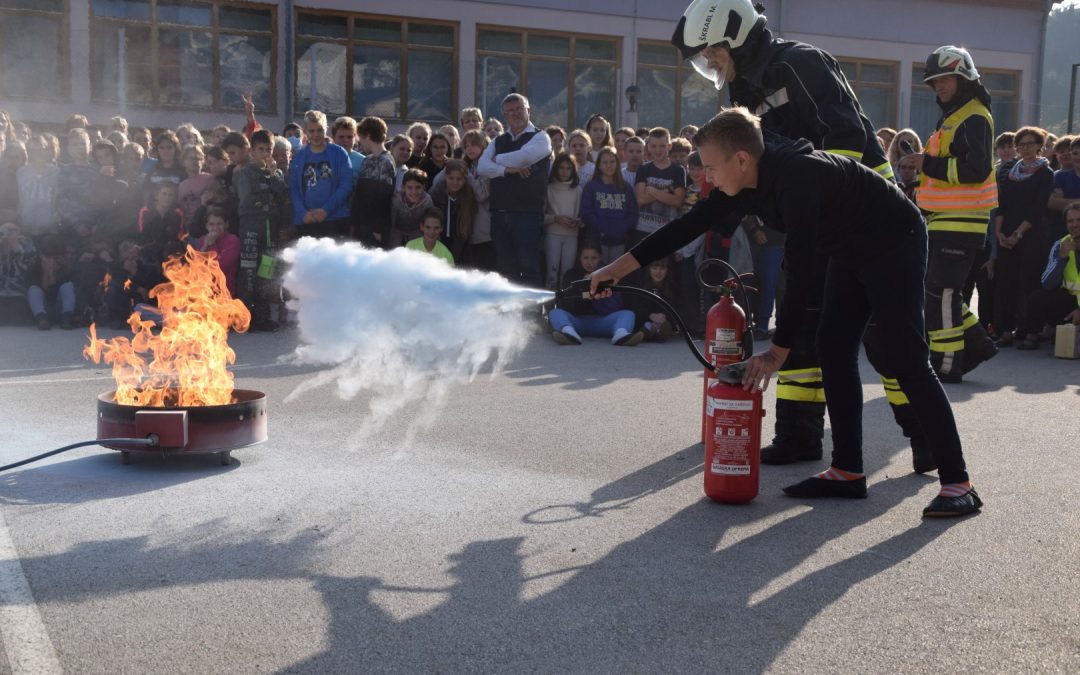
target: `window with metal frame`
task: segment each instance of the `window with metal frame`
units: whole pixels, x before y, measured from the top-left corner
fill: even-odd
[[[455,119],[457,100],[457,54],[458,24],[398,17],[303,9],[297,12],[295,104],[298,110],[317,109],[330,115],[377,116],[389,121],[414,121],[449,122]]]
[[[885,127],[895,127],[897,123],[897,95],[899,83],[899,62],[838,57],[839,63],[865,114],[875,129]]]
[[[640,90],[637,109],[639,125],[646,127],[665,127],[675,136],[681,128],[687,125],[701,126],[717,113],[721,104],[721,96],[712,83],[699,75],[686,61],[682,60],[677,49],[667,42],[640,40],[638,44],[637,67],[637,84]]]
[[[616,117],[620,39],[602,36],[487,26],[479,26],[477,37],[476,78],[476,101],[486,117],[501,117],[501,100],[513,91],[525,95],[530,100],[531,120],[538,126],[553,124],[569,128],[581,127],[591,115],[599,113],[613,123]]]
[[[70,99],[69,53],[69,9],[67,0],[0,0],[0,98],[35,99],[54,101],[66,101]]]
[[[276,111],[276,7],[268,4],[214,0],[90,0],[91,62],[91,97],[96,102],[121,102],[135,105],[201,109],[243,109],[242,94],[250,92],[257,110],[272,113]]]

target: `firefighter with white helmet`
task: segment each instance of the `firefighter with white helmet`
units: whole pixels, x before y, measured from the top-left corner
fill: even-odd
[[[747,0],[694,0],[681,18],[671,41],[698,72],[722,89],[726,83],[733,105],[743,105],[760,116],[763,129],[792,139],[807,138],[817,149],[852,158],[892,180],[892,168],[838,63],[831,55],[808,44],[777,39],[768,28],[760,7]],[[778,373],[775,437],[761,452],[762,463],[780,464],[821,459],[826,401],[823,381],[815,344],[826,260],[820,260],[816,294],[811,299],[811,309],[797,337],[787,361]],[[886,396],[904,435],[911,440],[914,470],[921,473],[935,469],[931,451],[906,398],[892,372],[872,321],[864,340],[867,354],[882,378]]]
[[[926,152],[912,157],[921,173],[915,201],[927,213],[930,236],[927,281],[926,313],[932,363],[943,382],[960,382],[963,375],[997,353],[997,349],[976,317],[962,300],[962,289],[977,254],[984,247],[990,212],[997,204],[997,187],[993,165],[994,128],[990,108],[990,95],[983,85],[970,53],[965,48],[950,45],[937,48],[927,59],[923,79],[934,90],[943,113],[937,129],[927,142]]]

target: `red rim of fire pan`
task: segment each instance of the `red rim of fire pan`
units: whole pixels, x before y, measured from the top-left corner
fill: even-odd
[[[97,438],[146,438],[152,435],[158,438],[158,445],[144,446],[105,445],[121,452],[126,464],[131,452],[185,454],[217,453],[224,464],[229,462],[229,451],[265,443],[267,439],[266,395],[259,391],[236,389],[233,393],[234,402],[226,405],[173,407],[145,407],[115,403],[115,390],[98,395],[97,412]]]

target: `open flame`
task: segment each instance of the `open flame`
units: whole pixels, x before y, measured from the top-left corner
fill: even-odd
[[[155,322],[142,319],[136,312],[127,319],[134,336],[102,340],[97,338],[95,325],[91,325],[90,342],[83,351],[85,358],[111,365],[117,388],[115,398],[118,404],[151,407],[224,405],[232,403],[233,375],[227,367],[235,362],[235,352],[226,344],[229,328],[242,332],[247,331],[251,316],[242,301],[231,298],[215,254],[198,252],[189,246],[184,255],[171,258],[162,265],[168,281],[153,288],[149,294],[156,299],[162,316],[159,333],[154,334]]]

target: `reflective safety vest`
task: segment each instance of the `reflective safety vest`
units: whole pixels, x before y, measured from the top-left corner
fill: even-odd
[[[919,186],[916,190],[916,202],[921,209],[930,212],[928,230],[960,232],[986,236],[989,212],[998,205],[997,181],[992,167],[987,167],[988,175],[981,184],[957,182],[957,160],[950,155],[950,149],[956,130],[965,119],[974,115],[979,115],[985,118],[993,131],[993,122],[990,112],[978,98],[974,98],[945,118],[940,128],[931,135],[926,146],[926,155],[949,159],[947,173],[950,180],[940,180],[921,174]]]
[[[1069,253],[1068,260],[1064,270],[1062,286],[1075,296],[1080,307],[1080,269],[1077,264],[1077,256],[1075,251]],[[1065,236],[1060,243],[1062,244],[1071,239],[1071,236]]]

